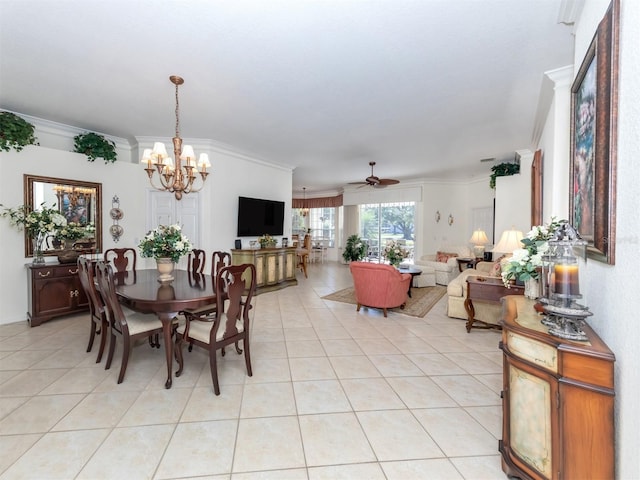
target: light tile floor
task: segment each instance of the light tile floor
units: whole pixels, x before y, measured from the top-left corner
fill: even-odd
[[[463,321],[445,317],[445,298],[422,320],[392,312],[385,320],[380,311],[363,308],[358,314],[353,305],[321,300],[322,296],[352,284],[347,266],[326,262],[309,265],[309,279],[298,274],[298,286],[256,296],[252,337],[253,377],[247,377],[243,359],[231,349],[219,363],[221,396],[214,396],[206,354],[198,349],[185,354],[186,370],[169,391],[163,388],[166,372],[163,350],[140,344],[132,353],[124,382],[117,386],[119,358],[109,371],[95,362],[96,351],[85,353],[90,322],[85,314],[56,319],[32,329],[24,322],[0,327],[0,479],[74,479],[121,478],[176,479],[180,478],[309,480],[332,479],[504,479],[497,450],[500,435],[502,368],[498,332],[475,330],[467,335]]]

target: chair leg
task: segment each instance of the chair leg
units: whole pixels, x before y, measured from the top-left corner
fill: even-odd
[[[239,341],[235,342],[235,346],[237,354],[241,355],[243,351],[239,346],[239,342],[237,342]]]
[[[252,371],[250,355],[249,339],[246,336],[243,341],[244,350],[245,362],[248,376],[251,377],[252,375]]]
[[[92,316],[91,318],[91,323],[90,336],[88,346],[86,352],[90,352],[91,351],[96,333],[96,324]]]
[[[109,351],[107,361],[105,366],[105,370],[111,369],[110,368],[114,354],[116,342],[116,338],[115,334],[111,333],[110,337],[109,346]]]
[[[130,342],[128,337],[123,337],[123,353],[122,358],[121,367],[117,383],[119,384],[123,381],[127,366],[129,357],[131,351],[131,347]]]
[[[220,391],[217,372],[217,361],[216,356],[217,352],[216,352],[215,348],[210,346],[209,354],[210,360],[210,368],[211,374],[214,390],[215,395],[220,395]]]
[[[383,308],[382,311],[383,309],[383,314],[386,319],[387,315],[387,308]]]
[[[96,363],[100,363],[105,349],[107,337],[108,326],[106,321],[103,321],[100,330],[102,332],[101,335],[100,344],[97,359],[96,358]]]
[[[359,312],[361,308],[362,305],[359,303],[357,305],[357,312]]]
[[[307,265],[308,257],[309,256],[305,255],[303,257],[302,265],[305,278],[308,278],[307,271]]]

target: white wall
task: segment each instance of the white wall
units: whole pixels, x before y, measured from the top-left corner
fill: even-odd
[[[531,229],[531,166],[533,158],[533,152],[521,152],[520,169],[520,173],[514,175],[497,177],[495,195],[496,202],[495,215],[496,244],[500,239],[502,232],[514,228],[521,231],[525,234]]]
[[[39,146],[28,146],[20,152],[0,152],[0,162],[3,166],[3,174],[0,178],[0,203],[8,207],[14,207],[23,204],[23,173],[34,174],[102,183],[102,200],[103,250],[115,246],[137,246],[136,241],[146,234],[147,190],[151,188],[146,174],[138,162],[132,163],[128,155],[114,163],[105,165],[103,161],[88,162],[86,156],[72,152]],[[202,203],[200,209],[203,247],[207,252],[232,249],[236,238],[238,199],[239,195],[285,201],[284,236],[290,236],[291,214],[292,173],[290,169],[268,165],[263,162],[229,152],[209,150],[212,166],[211,173],[200,195]],[[27,308],[27,275],[24,265],[31,262],[31,258],[24,258],[24,234],[10,226],[8,219],[4,218],[0,220],[0,269],[3,273],[0,277],[0,303],[2,307],[1,324],[25,320]],[[109,214],[113,195],[119,197],[124,216],[119,223],[124,229],[124,234],[116,245],[108,233],[108,227],[112,224]],[[153,266],[153,260],[140,259],[142,268]],[[42,136],[36,127],[36,133],[42,144]],[[68,142],[60,141],[56,144],[68,146]],[[55,257],[46,257],[52,262]]]

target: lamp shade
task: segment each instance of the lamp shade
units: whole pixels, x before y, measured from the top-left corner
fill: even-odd
[[[507,230],[503,232],[499,241],[493,248],[493,252],[509,254],[513,253],[514,250],[518,249],[523,248],[521,241],[523,237],[522,231],[519,231],[512,228],[511,230]]]
[[[472,236],[469,241],[471,243],[475,245],[485,245],[490,242],[489,241],[486,234],[483,230],[479,229],[478,229],[473,232]]]

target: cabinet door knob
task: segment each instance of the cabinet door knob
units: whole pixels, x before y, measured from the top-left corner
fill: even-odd
[[[50,270],[45,274],[40,273],[42,272],[38,272],[39,277],[45,278],[49,276],[50,276],[51,272]]]

